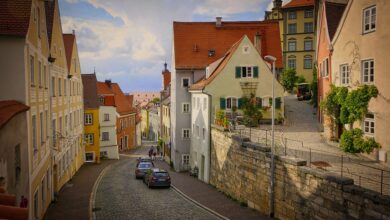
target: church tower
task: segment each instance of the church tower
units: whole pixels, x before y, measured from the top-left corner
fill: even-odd
[[[272,11],[265,11],[265,16],[264,20],[279,20],[283,19],[282,15],[282,11],[281,10],[283,1],[281,0],[273,0],[273,6]]]

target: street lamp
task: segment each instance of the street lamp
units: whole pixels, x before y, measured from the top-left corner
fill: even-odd
[[[275,171],[275,163],[274,158],[275,150],[274,133],[275,113],[275,94],[274,90],[275,78],[275,64],[276,58],[270,55],[268,55],[263,58],[268,62],[272,62],[272,126],[271,153],[271,170],[270,191],[270,216],[273,217],[274,215],[274,189],[275,179],[274,175]]]

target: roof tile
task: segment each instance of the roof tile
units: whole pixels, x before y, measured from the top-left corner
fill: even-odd
[[[293,0],[286,4],[287,5],[282,6],[282,8],[292,8],[308,6],[314,6],[314,0]]]
[[[29,108],[28,106],[17,101],[12,100],[9,100],[5,101],[0,101],[0,128],[2,127],[17,114],[29,110]]]
[[[33,0],[0,0],[0,35],[26,36],[29,26],[32,1]]]
[[[337,3],[331,2],[325,2],[325,6],[327,23],[327,28],[331,42],[337,29],[342,16],[345,8],[346,8],[346,4]]]
[[[97,82],[96,75],[94,74],[81,74],[83,86],[84,102],[84,107],[87,109],[95,109],[99,107],[97,92]]]

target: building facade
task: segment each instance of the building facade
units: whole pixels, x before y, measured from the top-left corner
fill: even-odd
[[[331,63],[332,67],[332,83],[337,86],[345,86],[350,89],[354,89],[362,84],[375,85],[379,91],[378,97],[371,100],[368,107],[369,112],[364,120],[353,126],[356,127],[361,127],[367,137],[375,137],[375,140],[381,144],[382,148],[372,154],[372,157],[389,163],[390,137],[387,133],[390,129],[390,124],[388,120],[390,117],[390,105],[387,97],[390,97],[389,76],[387,73],[388,61],[387,54],[389,53],[390,43],[387,37],[389,35],[390,25],[389,21],[390,17],[389,11],[390,5],[387,1],[363,0],[350,0],[346,7],[335,35],[332,41],[333,51]]]
[[[182,170],[189,169],[189,159],[191,140],[187,135],[191,130],[191,112],[183,111],[183,106],[187,106],[191,104],[191,96],[187,89],[206,75],[206,67],[210,64],[221,58],[229,50],[231,46],[245,35],[250,39],[262,56],[267,55],[274,55],[277,59],[276,68],[280,69],[283,67],[281,50],[279,25],[277,20],[237,22],[223,22],[219,16],[215,22],[174,22],[173,27],[173,42],[172,65],[171,92],[171,148],[172,158],[175,170]]]
[[[282,5],[283,21],[282,30],[283,36],[283,55],[284,69],[295,69],[298,76],[303,76],[307,82],[311,82],[313,78],[312,76],[313,62],[315,55],[315,46],[316,38],[315,34],[316,28],[316,21],[315,0],[293,0],[283,6]]]

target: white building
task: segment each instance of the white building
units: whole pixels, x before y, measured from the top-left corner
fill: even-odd
[[[99,109],[99,114],[100,136],[100,153],[101,157],[105,157],[109,159],[119,159],[119,155],[117,142],[116,131],[116,108],[113,106],[100,106]]]

